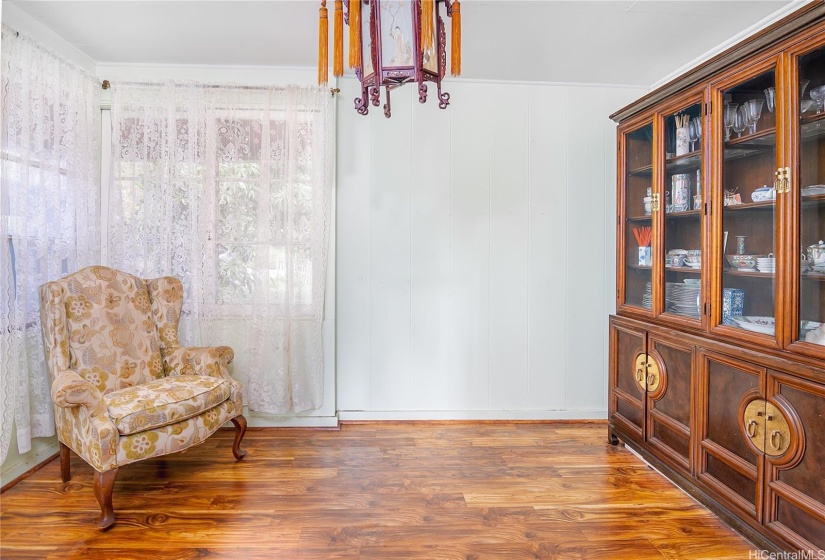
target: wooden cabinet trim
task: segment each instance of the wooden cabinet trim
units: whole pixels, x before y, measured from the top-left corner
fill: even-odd
[[[750,58],[770,49],[775,50],[780,48],[784,45],[789,46],[818,32],[818,25],[825,16],[825,3],[819,1],[809,3],[770,26],[746,38],[719,54],[704,62],[687,72],[610,115],[611,120],[620,122],[633,117],[640,112],[647,111],[653,106],[670,97],[679,91],[699,83],[710,81],[728,68],[744,62]],[[786,38],[793,36],[789,43]]]

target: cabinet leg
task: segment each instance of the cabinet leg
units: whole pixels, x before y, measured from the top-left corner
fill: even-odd
[[[619,439],[615,433],[613,428],[612,426],[608,426],[608,443],[615,446],[619,444],[620,440]]]

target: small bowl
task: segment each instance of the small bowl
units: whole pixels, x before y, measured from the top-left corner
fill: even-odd
[[[807,112],[811,107],[813,104],[813,100],[811,99],[806,99],[808,100],[804,100],[800,101],[800,114]]]
[[[752,270],[756,268],[758,255],[726,255],[727,259],[731,266],[739,270]]]

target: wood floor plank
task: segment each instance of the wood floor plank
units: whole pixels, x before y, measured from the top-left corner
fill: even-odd
[[[56,558],[181,559],[210,558],[277,559],[512,559],[531,558],[636,559],[746,558],[753,546],[625,449],[608,445],[604,424],[424,422],[406,423],[345,424],[340,430],[284,429],[249,429],[244,444],[250,455],[236,463],[231,453],[233,431],[221,430],[204,444],[182,453],[122,467],[113,490],[117,524],[104,533],[96,528],[99,510],[93,492],[93,469],[73,455],[71,482],[61,483],[58,461],[52,462],[0,495],[0,555],[3,559]]]

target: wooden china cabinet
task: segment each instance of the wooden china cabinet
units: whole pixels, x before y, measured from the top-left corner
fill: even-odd
[[[825,2],[817,0],[611,116],[618,123],[617,314],[610,317],[610,443],[624,442],[763,548],[785,550],[825,550],[825,243],[825,155]]]

